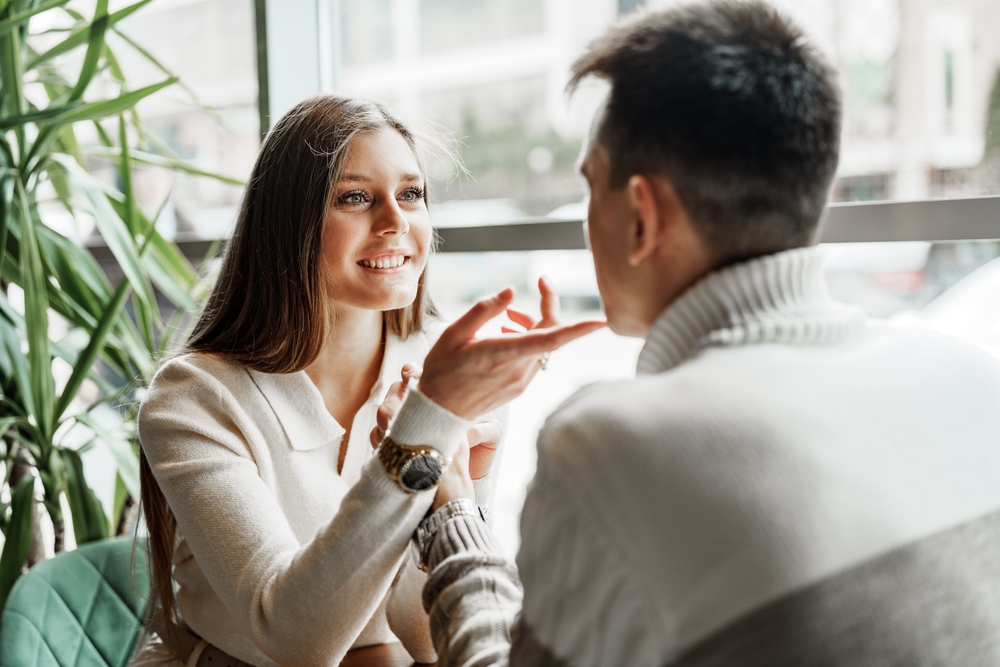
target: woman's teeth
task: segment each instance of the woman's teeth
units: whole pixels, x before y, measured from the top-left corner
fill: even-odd
[[[396,268],[403,265],[405,261],[405,256],[393,256],[374,260],[361,260],[359,263],[363,266],[369,268],[377,269]]]

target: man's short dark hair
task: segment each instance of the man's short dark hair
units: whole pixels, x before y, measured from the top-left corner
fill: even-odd
[[[841,107],[835,72],[805,39],[802,30],[765,2],[718,1],[668,10],[635,14],[595,41],[573,67],[570,91],[591,74],[610,81],[611,92],[596,129],[596,142],[609,152],[612,188],[622,187],[633,174],[660,174],[670,179],[704,242],[722,263],[812,244],[838,161]]]

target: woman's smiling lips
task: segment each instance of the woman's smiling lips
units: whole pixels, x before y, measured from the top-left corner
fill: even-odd
[[[379,273],[392,273],[400,271],[407,267],[410,261],[410,257],[398,251],[393,252],[380,253],[376,256],[370,256],[357,262],[357,264],[367,271]]]

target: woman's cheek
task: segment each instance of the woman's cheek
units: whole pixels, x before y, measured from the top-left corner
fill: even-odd
[[[414,234],[418,251],[420,256],[420,268],[423,269],[426,265],[429,255],[432,237],[432,229],[429,220],[425,220],[418,225],[411,225],[411,229],[418,232]]]

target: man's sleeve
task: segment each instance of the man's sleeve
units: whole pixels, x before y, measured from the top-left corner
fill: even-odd
[[[477,517],[461,516],[448,521],[436,534],[428,561],[431,574],[423,592],[424,606],[430,617],[431,636],[438,655],[438,667],[508,666],[511,643],[511,631],[521,607],[522,591],[516,568],[502,553],[485,523]]]

